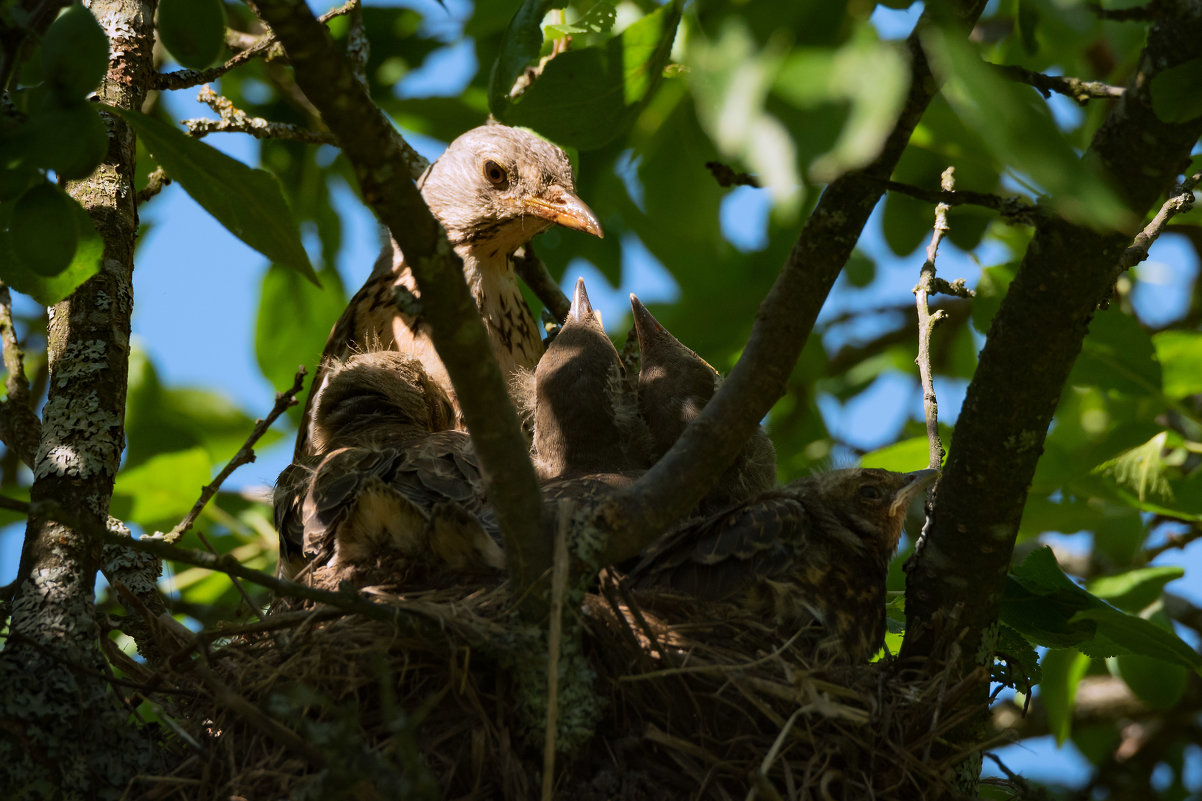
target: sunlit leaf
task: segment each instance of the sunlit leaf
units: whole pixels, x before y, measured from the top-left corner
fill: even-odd
[[[680,18],[680,0],[674,0],[629,26],[620,34],[599,45],[569,50],[551,58],[523,92],[500,107],[493,103],[494,114],[508,124],[531,127],[559,144],[585,150],[596,149],[615,139],[628,129],[652,91],[661,80]]]
[[[255,335],[255,356],[263,374],[273,386],[282,389],[289,385],[299,366],[306,365],[311,379],[314,373],[330,330],[346,305],[346,298],[336,272],[332,270],[324,273],[322,287],[315,287],[304,281],[294,272],[274,267],[264,274],[260,293]]]
[[[1202,393],[1202,333],[1195,331],[1175,331],[1169,330],[1152,335],[1152,342],[1163,373],[1163,391],[1166,396],[1173,399],[1178,399]]]
[[[925,436],[906,439],[865,454],[861,460],[861,466],[903,472],[909,472],[925,468],[929,465],[929,447],[928,440]]]
[[[1071,732],[1071,720],[1077,686],[1090,664],[1090,658],[1072,649],[1050,649],[1045,654],[1041,662],[1042,682],[1040,686],[1040,697],[1047,712],[1049,729],[1061,745]]]
[[[1131,222],[1129,213],[1093,164],[1075,153],[1039,96],[1027,87],[1005,81],[987,66],[968,42],[959,34],[948,34],[932,26],[924,39],[937,69],[947,81],[942,91],[966,122],[977,129],[988,145],[1001,160],[1038,184],[1050,197],[1050,202],[1061,214],[1079,223],[1100,229],[1119,228]]]
[[[143,464],[120,473],[116,482],[112,504],[114,515],[152,530],[164,530],[181,520],[197,499],[203,486],[211,479],[211,461],[206,451],[200,447],[187,450],[163,454],[152,458]]]
[[[1166,122],[1178,123],[1193,119],[1202,115],[1202,58],[1196,58],[1158,73],[1151,79],[1150,90],[1153,110],[1158,118]]]
[[[1129,395],[1159,397],[1161,392],[1161,368],[1151,339],[1133,316],[1112,310],[1096,313],[1090,323],[1090,328],[1069,378],[1069,383],[1075,385],[1092,385],[1108,391]]]
[[[548,11],[567,6],[567,0],[524,0],[511,19],[502,39],[500,51],[493,66],[489,86],[489,108],[497,115],[507,106],[510,93],[518,79],[538,58],[543,39],[541,24]]]
[[[1185,575],[1185,569],[1177,566],[1158,566],[1137,569],[1111,576],[1100,577],[1089,582],[1087,586],[1090,592],[1123,610],[1135,612],[1145,608],[1159,598],[1166,584]]]
[[[603,0],[595,5],[588,11],[571,23],[547,25],[544,30],[551,34],[552,38],[561,38],[565,36],[580,35],[591,33],[604,33],[611,30],[616,20],[616,8],[613,3]]]
[[[30,296],[43,305],[51,306],[68,297],[79,286],[99,271],[104,242],[95,229],[87,212],[73,199],[69,205],[78,239],[72,258],[67,268],[56,275],[46,276],[26,266],[11,246],[11,232],[0,230],[0,278],[14,289]],[[6,204],[0,214],[5,215],[11,211],[11,204]]]
[[[299,229],[283,196],[277,179],[265,170],[252,169],[206,144],[190,137],[175,127],[148,116],[128,110],[110,109],[122,117],[145,143],[154,158],[173,179],[177,180],[192,197],[234,235],[273,261],[295,270],[316,283],[317,279],[300,239]]]

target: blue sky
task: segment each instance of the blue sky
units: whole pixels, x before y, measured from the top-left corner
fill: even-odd
[[[176,185],[143,207],[140,215],[151,226],[138,250],[135,277],[134,344],[148,353],[166,385],[204,387],[227,395],[252,416],[262,416],[271,408],[276,388],[268,385],[259,372],[253,352],[255,312],[265,261],[220,226]],[[921,400],[906,377],[885,375],[859,397],[845,406],[824,398],[819,406],[833,434],[866,451],[890,441],[907,417],[921,417]],[[449,43],[420,70],[405,77],[398,90],[405,96],[457,93],[476,68],[470,44],[459,38],[468,5],[461,0],[448,1],[445,12],[433,1],[408,3],[425,12],[427,25]],[[588,264],[572,264],[565,277],[565,288],[583,274],[592,299],[607,321],[620,321],[628,310],[627,295],[632,291],[648,302],[669,301],[679,293],[673,280],[633,236],[623,243],[623,284],[611,286]],[[899,259],[888,250],[880,233],[879,210],[870,221],[859,247],[876,262],[878,279],[867,289],[853,289],[841,278],[823,310],[821,319],[849,310],[896,304],[908,300],[923,259],[920,252]],[[1154,324],[1179,316],[1199,267],[1191,251],[1171,237],[1155,244],[1150,260],[1140,267],[1134,301],[1143,320]],[[370,270],[380,245],[375,222],[344,185],[334,193],[334,201],[345,223],[344,244],[338,267],[348,288],[358,287]],[[1077,784],[1086,774],[1086,763],[1071,747],[1058,750],[1046,739],[1000,750],[1008,766],[1031,777]],[[731,193],[722,207],[722,229],[737,247],[750,250],[763,247],[769,207],[765,194],[746,187]],[[945,241],[939,259],[940,275],[976,283],[981,267],[1003,258],[998,247],[986,245],[973,258]],[[269,486],[290,457],[291,439],[259,453],[257,462],[237,470],[227,487]],[[0,584],[11,580],[15,573],[23,526],[0,530]],[[211,135],[205,141],[240,159],[254,165],[258,146],[243,135]],[[907,35],[920,5],[905,13],[879,8],[874,19],[885,36]],[[938,380],[941,420],[953,424],[963,399],[964,382]],[[212,116],[208,109],[194,102],[195,90],[172,93],[168,101],[176,118]],[[1184,563],[1195,572],[1202,571],[1202,546],[1168,554],[1159,561]],[[828,337],[828,346],[871,335],[874,322],[869,320]],[[418,151],[431,160],[441,151],[442,143],[411,136]],[[1053,99],[1053,111],[1067,122],[1080,112],[1070,100]],[[1202,592],[1177,584],[1169,588],[1202,602]],[[31,302],[17,297],[18,310],[33,310]],[[334,3],[311,3],[319,9]]]

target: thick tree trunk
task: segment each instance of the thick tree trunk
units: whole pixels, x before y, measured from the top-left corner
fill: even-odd
[[[0,785],[27,798],[119,798],[131,776],[146,764],[144,749],[136,748],[136,732],[128,724],[129,715],[105,679],[106,667],[97,646],[98,628],[93,616],[93,598],[101,544],[95,532],[103,530],[124,440],[123,429],[132,303],[133,254],[137,225],[133,179],[135,150],[133,133],[119,120],[106,114],[110,135],[107,158],[88,179],[69,183],[68,191],[84,206],[105,243],[101,271],[50,311],[48,337],[50,383],[31,489],[32,505],[7,645],[0,659],[0,722],[7,736],[0,743]],[[123,108],[140,109],[152,64],[154,0],[95,0],[88,5],[110,37],[111,65],[98,93],[102,102]],[[56,516],[71,519],[77,528],[56,520]]]

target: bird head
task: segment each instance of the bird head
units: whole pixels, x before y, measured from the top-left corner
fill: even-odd
[[[619,356],[591,305],[582,279],[578,279],[573,295],[571,309],[562,327],[540,360],[535,371],[534,448],[541,476],[549,478],[593,472],[619,471],[629,467],[621,433],[623,370]]]
[[[874,554],[888,560],[896,548],[909,504],[933,483],[939,472],[933,469],[902,473],[874,468],[850,468],[813,475],[790,485],[802,489],[820,516],[837,520],[841,530],[848,531]]]
[[[310,430],[311,442],[318,453],[391,435],[442,430],[455,427],[455,416],[452,405],[444,390],[428,376],[420,361],[395,351],[374,351],[355,355],[331,366],[316,394]]]
[[[528,131],[494,123],[475,128],[457,137],[417,182],[429,208],[446,230],[452,245],[480,245],[509,253],[535,235],[557,224],[602,237],[600,222],[590,208],[576,195],[571,166],[565,151]]]
[[[630,299],[640,351],[640,370],[638,378],[638,397],[639,409],[650,430],[657,456],[661,456],[672,446],[692,420],[696,418],[714,394],[721,380],[717,371],[693,351],[681,343],[657,321],[635,295],[631,294]]]

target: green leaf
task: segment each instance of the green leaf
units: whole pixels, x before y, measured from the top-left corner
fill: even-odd
[[[1053,647],[1073,646],[1088,656],[1099,658],[1134,653],[1157,658],[1202,672],[1202,657],[1174,635],[1139,617],[1122,612],[1081,588],[1062,572],[1050,548],[1035,549],[1013,572],[1006,586],[1001,609],[1001,620],[1022,632],[1032,642]]]
[[[1055,736],[1058,745],[1063,743],[1071,732],[1071,715],[1078,684],[1090,665],[1090,658],[1072,649],[1050,649],[1045,654],[1041,664],[1043,680],[1040,686],[1040,697],[1047,712],[1050,732]]]
[[[1158,566],[1132,570],[1112,576],[1101,577],[1093,580],[1087,585],[1090,592],[1123,610],[1135,612],[1145,608],[1160,598],[1166,584],[1185,575],[1185,569],[1178,566]]]
[[[78,102],[67,106],[41,109],[31,115],[20,127],[0,138],[0,156],[6,164],[18,164],[54,170],[61,178],[82,178],[88,176],[104,158],[108,144],[107,128],[96,107],[88,103]]]
[[[971,310],[973,327],[980,333],[987,333],[992,320],[1009,288],[1010,284],[1016,275],[1018,263],[1008,263],[985,268],[982,271]]]
[[[1114,657],[1106,660],[1108,668],[1112,674],[1121,678],[1141,700],[1153,709],[1166,710],[1176,706],[1184,694],[1187,684],[1189,673],[1184,667],[1172,664],[1150,657],[1134,654]]]
[[[1202,393],[1202,333],[1194,331],[1162,331],[1152,336],[1152,342],[1163,373],[1162,386],[1164,394],[1170,399],[1179,399]]]
[[[1157,117],[1165,122],[1178,123],[1196,118],[1202,114],[1202,58],[1196,58],[1177,66],[1160,72],[1151,79],[1150,90],[1153,110]]]
[[[1167,432],[1162,431],[1142,445],[1131,449],[1095,467],[1092,473],[1112,481],[1120,489],[1134,493],[1140,502],[1151,499],[1159,502],[1171,504],[1173,500],[1173,492],[1168,479],[1166,466],[1162,457],[1166,444]]]
[[[108,37],[90,10],[82,5],[74,3],[56,19],[46,31],[42,42],[41,59],[43,72],[52,91],[62,100],[68,102],[81,100],[98,85],[108,68],[109,58]]]
[[[1069,378],[1069,384],[1094,386],[1123,395],[1146,396],[1159,399],[1161,395],[1161,369],[1151,339],[1135,318],[1116,310],[1097,313],[1090,323],[1090,328]]]
[[[571,23],[560,25],[546,25],[544,30],[557,39],[566,36],[594,33],[604,33],[611,30],[616,20],[616,8],[613,3],[603,0],[595,5],[587,12]]]
[[[965,123],[976,129],[997,157],[1041,186],[1058,212],[1073,221],[1099,229],[1120,229],[1132,221],[1130,213],[1091,161],[1078,157],[1065,135],[1056,124],[1043,100],[1031,89],[1004,80],[983,62],[974,48],[957,33],[948,33],[932,27],[923,39],[937,69],[946,81],[943,92]]]
[[[103,241],[95,229],[87,212],[73,199],[70,204],[78,239],[74,254],[68,267],[57,275],[49,276],[42,275],[25,265],[11,247],[11,233],[7,231],[0,232],[0,277],[14,289],[33,298],[42,305],[52,306],[70,295],[79,286],[99,271],[103,252]],[[12,204],[1,207],[7,212]]]
[[[159,0],[157,26],[162,43],[181,65],[189,69],[202,70],[214,62],[224,47],[224,34],[226,25],[224,3],[220,0]]]
[[[166,530],[181,520],[195,502],[204,486],[211,478],[211,459],[202,447],[155,456],[143,464],[118,474],[112,503],[113,514],[121,519],[137,523],[148,529]]]
[[[1002,664],[995,664],[993,675],[994,679],[1025,693],[1032,687],[1040,683],[1042,679],[1042,673],[1037,652],[1028,640],[1014,628],[999,623],[998,639],[995,651],[995,661]],[[1018,670],[1018,676],[1013,672]]]
[[[260,368],[269,382],[280,390],[290,385],[298,366],[307,365],[311,381],[331,328],[348,303],[336,270],[323,271],[323,285],[319,289],[303,281],[293,272],[274,267],[264,274],[261,286],[255,337],[255,355]]]
[[[489,86],[489,109],[499,117],[508,104],[510,93],[518,79],[538,58],[543,39],[541,24],[543,19],[550,10],[565,7],[568,0],[524,0],[511,19],[503,35],[499,54],[493,66]]]
[[[679,0],[674,0],[624,29],[622,33],[597,46],[566,51],[550,59],[525,91],[500,107],[493,104],[494,113],[506,124],[531,127],[559,144],[585,150],[599,148],[623,134],[631,125],[654,88],[658,85],[669,56],[681,14]]]
[[[923,436],[910,438],[876,450],[864,455],[861,460],[861,466],[884,469],[900,472],[908,472],[924,468],[929,465],[929,447],[927,438]]]
[[[140,113],[121,109],[109,108],[130,124],[155,159],[198,203],[232,233],[248,245],[275,262],[296,270],[315,283],[319,282],[301,243],[299,228],[283,196],[278,180],[268,172],[251,168],[211,147],[190,137],[175,127]]]

